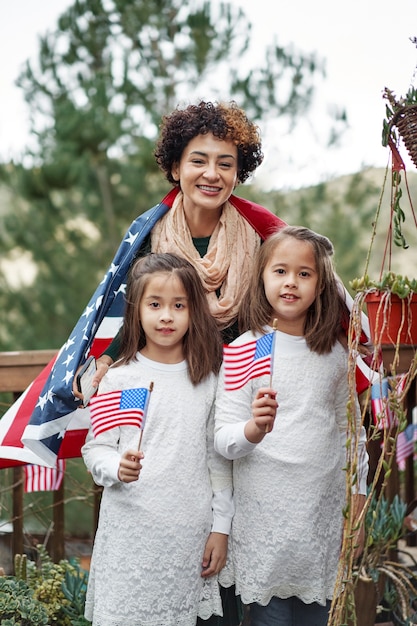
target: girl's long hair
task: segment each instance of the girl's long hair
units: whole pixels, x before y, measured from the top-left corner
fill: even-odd
[[[126,305],[123,324],[121,331],[120,356],[117,365],[129,363],[146,344],[146,338],[140,320],[140,303],[147,284],[151,276],[156,273],[172,274],[180,280],[187,295],[189,311],[189,327],[183,339],[183,347],[184,357],[188,365],[189,375],[193,384],[197,384],[206,378],[211,372],[218,373],[222,359],[222,345],[221,336],[215,320],[210,313],[208,303],[201,280],[195,268],[185,259],[169,253],[151,253],[134,262],[129,273],[126,295]]]
[[[308,345],[311,350],[320,354],[328,353],[343,333],[343,327],[349,314],[341,290],[342,285],[335,272],[332,260],[334,251],[333,246],[329,239],[307,228],[295,226],[287,226],[269,237],[261,246],[255,259],[254,268],[251,281],[241,303],[239,311],[239,332],[244,332],[248,330],[263,333],[265,326],[271,324],[273,310],[265,295],[263,276],[265,268],[275,248],[285,239],[292,238],[296,241],[308,242],[313,249],[318,277],[316,297],[313,303],[308,310],[304,330],[304,336]]]

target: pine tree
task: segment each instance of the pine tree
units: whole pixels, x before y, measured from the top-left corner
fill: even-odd
[[[286,116],[291,123],[307,109],[311,99],[314,75],[324,70],[314,55],[302,54],[273,43],[265,47],[265,61],[258,67],[250,65],[249,45],[251,40],[250,26],[242,10],[225,3],[198,2],[185,4],[182,0],[77,0],[59,19],[56,29],[40,38],[37,64],[29,60],[18,79],[31,113],[32,141],[22,161],[2,170],[3,177],[17,196],[2,219],[0,241],[5,253],[29,256],[34,274],[34,280],[10,286],[9,276],[1,276],[0,306],[2,313],[0,349],[30,349],[58,347],[65,340],[111,260],[123,233],[135,217],[157,202],[169,188],[154,163],[153,150],[161,116],[182,103],[201,99],[237,101],[255,121],[265,116]]]

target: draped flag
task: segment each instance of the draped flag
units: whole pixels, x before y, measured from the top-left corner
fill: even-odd
[[[112,428],[129,425],[136,426],[143,429],[145,424],[147,407],[150,393],[148,389],[142,388],[119,390],[94,396],[90,402],[91,425],[94,437]]]
[[[155,224],[169,209],[178,190],[174,188],[161,203],[136,219],[129,228],[105,276],[93,295],[67,341],[61,349],[55,361],[51,366],[50,373],[42,390],[35,397],[31,394],[32,411],[25,414],[26,424],[21,439],[23,446],[42,459],[42,463],[54,466],[60,452],[61,446],[76,412],[85,411],[84,418],[85,422],[84,439],[88,429],[89,417],[89,409],[79,409],[80,402],[72,393],[73,378],[79,366],[84,363],[88,355],[99,357],[115,335],[122,322],[124,306],[124,296],[128,271],[144,238],[148,234]],[[77,456],[81,456],[79,446]],[[0,457],[3,452],[0,446]]]
[[[229,391],[238,389],[242,387],[250,380],[266,374],[271,375],[273,358],[275,332],[264,335],[259,339],[240,345],[226,345],[223,347],[224,365],[224,373],[225,389]]]
[[[43,491],[58,491],[63,481],[65,469],[65,459],[59,459],[55,468],[29,464],[24,466],[25,479],[25,483],[24,487],[25,493],[29,493]]]

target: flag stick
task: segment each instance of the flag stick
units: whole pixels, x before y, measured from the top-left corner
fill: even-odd
[[[142,450],[141,449],[141,445],[144,427],[145,425],[146,417],[149,401],[150,395],[153,389],[154,385],[153,381],[151,381],[149,387],[149,394],[145,404],[143,420],[143,426],[140,430],[140,436],[138,444],[138,451]]]
[[[270,376],[269,385],[271,388],[272,384],[273,364],[273,354],[271,357],[271,363]],[[277,318],[274,318],[273,323],[273,328],[274,334],[277,330],[278,321]],[[267,424],[265,428],[265,433],[269,433],[269,427]]]

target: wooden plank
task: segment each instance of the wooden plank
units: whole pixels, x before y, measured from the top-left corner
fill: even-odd
[[[0,352],[0,392],[23,392],[42,370],[56,355],[59,350],[36,350],[30,351]]]

